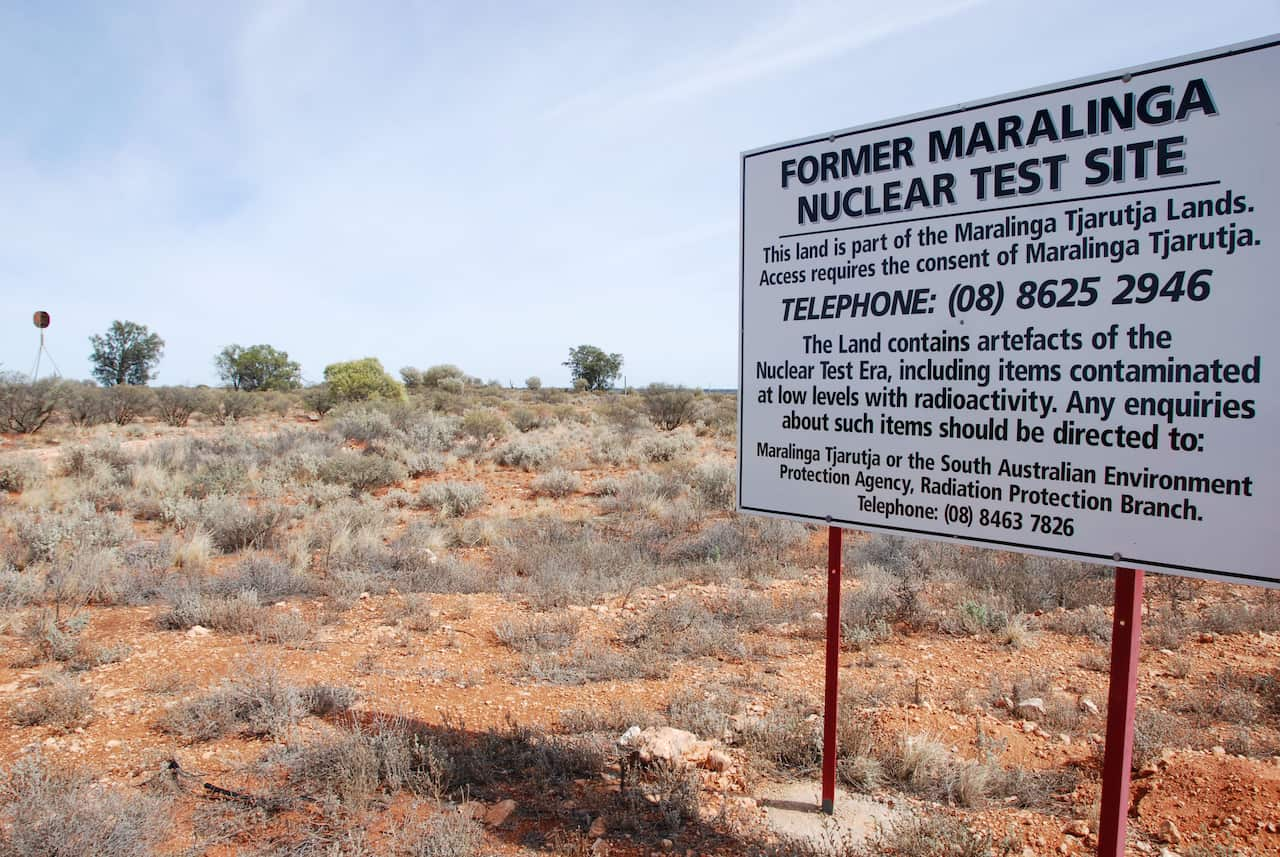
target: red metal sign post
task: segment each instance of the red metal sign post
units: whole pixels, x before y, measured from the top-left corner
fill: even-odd
[[[824,719],[822,775],[822,811],[827,814],[834,813],[834,803],[837,755],[836,746],[838,711],[838,677],[840,642],[840,607],[842,559],[842,531],[839,527],[828,526],[827,601]]]
[[[1131,759],[1134,733],[1134,724],[1141,629],[1141,612],[1144,577],[1143,571],[1129,568],[1117,568],[1115,574],[1115,595],[1109,690],[1098,847],[1098,857],[1123,857],[1129,804]]]

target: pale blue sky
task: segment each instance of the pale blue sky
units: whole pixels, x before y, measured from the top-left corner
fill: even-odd
[[[1280,31],[1280,2],[1081,2],[509,3],[241,3],[5,3],[0,17],[0,370],[29,371],[37,346],[31,311],[50,310],[49,349],[67,377],[89,377],[88,337],[120,318],[146,323],[168,342],[157,383],[213,383],[212,356],[225,345],[266,342],[288,351],[315,381],[329,362],[373,355],[390,369],[453,362],[484,378],[566,384],[568,347],[588,342],[625,355],[628,381],[731,387],[736,376],[738,154],[743,149],[1214,47]]]

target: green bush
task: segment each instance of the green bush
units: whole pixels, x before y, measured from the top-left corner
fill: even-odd
[[[525,381],[525,385],[526,389],[533,391],[541,390],[542,386],[542,380],[537,376],[530,376]]]
[[[483,442],[491,439],[500,440],[508,436],[511,432],[512,427],[500,411],[489,408],[482,408],[469,411],[464,415],[459,431],[460,435],[470,438],[477,442]]]
[[[668,431],[673,430],[682,424],[691,421],[700,391],[663,384],[651,384],[642,393],[645,409],[655,426]]]
[[[337,405],[337,400],[333,392],[328,384],[318,384],[305,389],[301,396],[303,405],[309,410],[323,417]]]
[[[324,369],[324,378],[335,401],[359,401],[385,399],[390,400],[400,400],[404,398],[404,390],[401,384],[391,377],[376,358],[368,357],[362,359],[332,364]]]

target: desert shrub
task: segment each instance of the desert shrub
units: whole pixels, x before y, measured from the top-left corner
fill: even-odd
[[[732,464],[719,458],[701,462],[693,468],[690,474],[690,485],[694,494],[708,509],[732,509],[736,499],[736,473]]]
[[[452,761],[436,742],[419,734],[404,724],[392,722],[367,729],[357,728],[334,737],[291,748],[274,760],[288,772],[290,782],[307,791],[334,796],[347,807],[362,808],[377,791],[395,792],[406,788],[418,793],[439,797],[449,785]]]
[[[995,634],[1005,629],[1010,624],[1010,615],[1002,606],[999,599],[990,597],[969,598],[958,605],[948,617],[944,627],[954,633],[968,635]]]
[[[677,658],[742,655],[740,642],[734,629],[722,622],[721,618],[693,599],[683,598],[661,602],[625,624],[621,632],[621,639],[626,645],[661,655]]]
[[[494,634],[501,643],[521,653],[528,654],[563,650],[574,642],[581,628],[580,620],[572,612],[559,615],[536,617],[526,621],[504,620],[494,627]]]
[[[319,717],[326,717],[347,712],[356,702],[358,695],[353,689],[343,686],[317,684],[304,687],[300,691],[302,707],[311,715]]]
[[[530,376],[525,381],[525,385],[526,389],[533,391],[541,390],[542,386],[542,380],[537,376]]]
[[[599,538],[593,526],[550,519],[534,519],[512,528],[507,541],[496,553],[494,567],[501,570],[499,585],[503,591],[524,597],[537,609],[548,609],[577,604],[588,604],[604,596],[647,584],[658,578],[657,569],[641,554],[636,546],[622,540]]]
[[[1107,643],[1111,638],[1113,622],[1111,617],[1103,607],[1096,605],[1089,605],[1077,610],[1064,610],[1047,613],[1040,618],[1040,625],[1047,630],[1062,634],[1087,637],[1096,642]]]
[[[588,458],[594,464],[599,465],[620,466],[628,460],[629,454],[629,445],[626,439],[609,432],[602,432],[593,436],[588,451]]]
[[[403,838],[403,846],[406,857],[472,857],[478,853],[483,841],[482,826],[460,810],[446,809],[438,814],[407,829]]]
[[[581,644],[570,649],[533,655],[529,658],[525,668],[529,677],[536,681],[559,685],[577,685],[607,681],[621,681],[667,675],[667,662],[656,660],[645,653],[632,650],[618,650],[597,645],[591,646]]]
[[[535,478],[530,485],[535,496],[547,496],[557,498],[563,498],[580,490],[582,485],[581,479],[577,474],[562,468],[556,468]]]
[[[1183,720],[1161,709],[1147,706],[1140,706],[1135,713],[1133,743],[1131,762],[1134,769],[1140,769],[1159,758],[1165,749],[1188,746],[1191,734],[1189,728]]]
[[[94,857],[147,857],[162,852],[172,830],[169,804],[161,797],[132,790],[126,791],[94,781],[86,772],[66,773],[52,768],[38,753],[21,758],[0,774],[0,853],[8,857]]]
[[[103,390],[104,401],[111,421],[120,426],[131,424],[154,409],[156,402],[156,392],[148,387],[125,384],[117,384]]]
[[[1280,630],[1280,607],[1269,600],[1261,604],[1254,604],[1240,599],[1211,605],[1205,612],[1201,620],[1204,629],[1221,634],[1249,633],[1259,631],[1272,632]]]
[[[673,562],[718,562],[732,559],[740,555],[745,548],[746,540],[742,529],[734,523],[723,521],[716,521],[692,537],[674,544],[668,550],[664,558]]]
[[[116,474],[123,475],[132,462],[130,458],[117,443],[105,441],[90,445],[78,444],[70,445],[62,449],[58,457],[57,472],[61,475],[84,479],[89,478],[104,470]]]
[[[227,572],[208,581],[208,591],[216,595],[230,596],[243,591],[252,591],[264,600],[273,600],[296,595],[312,594],[316,591],[313,580],[306,575],[298,573],[288,565],[270,556],[263,554],[251,554],[240,561]]]
[[[516,408],[511,414],[511,421],[517,430],[524,433],[548,426],[554,423],[554,418],[549,410],[545,409]]]
[[[206,404],[201,409],[210,420],[219,425],[237,422],[248,418],[258,413],[263,400],[256,395],[244,390],[230,389],[208,390]]]
[[[315,628],[298,612],[275,610],[263,613],[254,628],[257,639],[264,643],[288,646],[297,646],[312,640],[315,635]]]
[[[330,417],[331,425],[336,434],[344,439],[367,443],[377,440],[383,440],[394,437],[399,433],[389,414],[384,410],[366,406],[345,408]]]
[[[45,475],[45,467],[35,456],[28,454],[12,454],[0,457],[0,492],[21,492],[26,488],[34,484]]]
[[[901,613],[902,606],[900,597],[892,579],[879,565],[864,564],[854,573],[858,583],[857,589],[846,589],[841,602],[841,622],[842,638],[854,648],[862,648],[888,638],[891,633],[891,625]]]
[[[168,711],[158,724],[162,730],[193,741],[207,741],[231,734],[247,737],[281,738],[302,716],[326,710],[339,699],[331,687],[321,692],[289,685],[275,670],[262,670],[235,681],[225,681],[222,686],[207,694],[181,703]],[[319,709],[308,707],[319,704]]]
[[[401,462],[375,454],[365,454],[344,450],[322,462],[318,469],[318,477],[327,483],[348,485],[354,494],[359,494],[402,481],[408,477],[408,469]]]
[[[198,572],[205,570],[209,564],[213,548],[211,538],[208,533],[200,529],[194,529],[187,533],[185,538],[175,546],[173,556],[173,563],[175,567],[189,572],[193,571]]]
[[[8,611],[28,605],[41,597],[43,590],[43,582],[36,573],[24,573],[8,563],[0,563],[0,611]]]
[[[861,598],[870,599],[864,604],[853,603],[848,606],[870,618],[880,618],[889,623],[900,622],[913,629],[924,627],[931,618],[926,599],[927,587],[937,568],[927,547],[896,536],[874,535],[858,544],[850,551],[846,551],[846,560],[851,553],[860,572],[872,584]]]
[[[459,426],[459,434],[477,443],[481,443],[491,440],[502,440],[511,433],[512,426],[501,412],[491,408],[481,408],[467,411],[463,416],[462,421]]]
[[[401,429],[405,442],[415,449],[441,451],[447,450],[459,435],[461,421],[459,417],[423,410],[417,410],[406,413]]]
[[[738,740],[754,760],[773,770],[800,774],[816,770],[821,760],[822,745],[819,721],[809,719],[810,710],[808,705],[801,697],[787,697],[762,715],[743,719],[740,725]]]
[[[88,624],[88,616],[83,613],[73,613],[67,616],[62,616],[54,610],[44,609],[29,617],[22,627],[22,635],[31,648],[30,662],[34,664],[52,661],[69,662],[81,652],[81,635]]]
[[[246,461],[229,456],[202,461],[198,464],[185,491],[190,497],[203,498],[211,496],[234,494],[240,491],[249,480],[249,467]]]
[[[455,365],[449,364],[440,364],[429,367],[421,373],[421,386],[428,389],[436,388],[454,391],[460,391],[466,384],[479,379],[472,379],[461,369]]]
[[[108,422],[110,418],[106,405],[104,391],[92,381],[68,381],[63,383],[61,391],[61,403],[59,409],[74,426],[85,428]]]
[[[59,512],[46,511],[37,513],[24,512],[12,515],[16,553],[14,561],[21,568],[33,563],[53,561],[56,553],[62,550],[117,547],[133,535],[132,525],[118,514],[101,513],[87,502],[67,503]]]
[[[516,467],[526,471],[539,470],[554,458],[556,452],[554,448],[546,444],[518,438],[506,443],[495,452],[494,456],[499,463],[505,466]]]
[[[463,517],[478,509],[489,501],[484,487],[453,481],[426,484],[422,487],[417,498],[417,503],[420,507],[439,510],[441,514],[447,517]]]
[[[654,425],[666,431],[670,431],[691,420],[700,391],[663,384],[651,384],[640,392],[645,410]]]
[[[209,535],[215,547],[223,553],[229,553],[252,547],[261,549],[272,545],[280,527],[288,517],[289,511],[277,502],[263,499],[252,505],[242,498],[230,497],[218,497],[202,501],[198,511],[198,523]]]
[[[250,590],[224,596],[210,595],[189,587],[175,589],[165,595],[170,605],[156,617],[157,624],[160,628],[170,630],[186,630],[198,625],[206,628],[232,633],[243,633],[251,631],[263,621],[264,609],[256,592]]]
[[[44,379],[31,383],[18,373],[0,373],[0,430],[18,433],[33,433],[39,430],[52,416],[63,400],[63,383],[54,379]]]
[[[639,452],[643,459],[650,462],[664,462],[673,460],[692,451],[696,445],[693,438],[685,434],[666,434],[649,436],[641,440],[638,446]]]
[[[191,415],[201,408],[205,398],[201,391],[188,387],[170,386],[155,388],[155,409],[158,416],[169,426],[178,427],[186,426]]]
[[[856,851],[851,857],[962,857],[1009,857],[1020,852],[1021,839],[1015,836],[998,837],[986,832],[971,830],[962,822],[938,813],[929,813],[895,822],[890,828],[880,831]]]
[[[68,546],[59,552],[46,572],[47,587],[50,597],[62,604],[80,604],[93,603],[105,605],[146,603],[155,597],[165,576],[165,568],[125,565],[118,549],[89,546]]]
[[[20,726],[45,725],[68,729],[87,724],[93,718],[92,692],[72,676],[53,674],[44,679],[40,688],[30,697],[15,704],[12,710],[12,720]]]

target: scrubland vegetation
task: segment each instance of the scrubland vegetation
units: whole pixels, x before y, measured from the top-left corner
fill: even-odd
[[[815,527],[735,514],[734,397],[661,386],[628,395],[482,385],[453,366],[403,370],[403,386],[365,360],[332,371],[323,389],[263,391],[94,386],[54,382],[0,384],[0,419],[13,435],[0,453],[0,675],[10,735],[0,746],[0,855],[81,854],[429,855],[639,853],[806,854],[807,845],[766,841],[749,823],[752,789],[765,780],[815,777],[819,762],[824,533]],[[857,533],[847,538],[840,779],[847,789],[893,799],[906,812],[871,843],[831,847],[846,854],[959,855],[1054,853],[1062,841],[1084,854],[1089,834],[1064,838],[1062,830],[1096,813],[1112,580],[1096,566]],[[1145,678],[1134,763],[1150,775],[1180,752],[1267,762],[1280,752],[1280,677],[1273,660],[1280,607],[1267,592],[1153,577],[1147,599]],[[655,765],[623,787],[617,738],[631,726],[684,728],[723,747],[732,764],[722,771]],[[1265,853],[1241,826],[1226,832],[1205,815],[1205,830],[1186,830],[1181,853]],[[1134,830],[1156,847],[1159,821],[1141,817]],[[495,823],[490,813],[510,798],[515,812]]]

